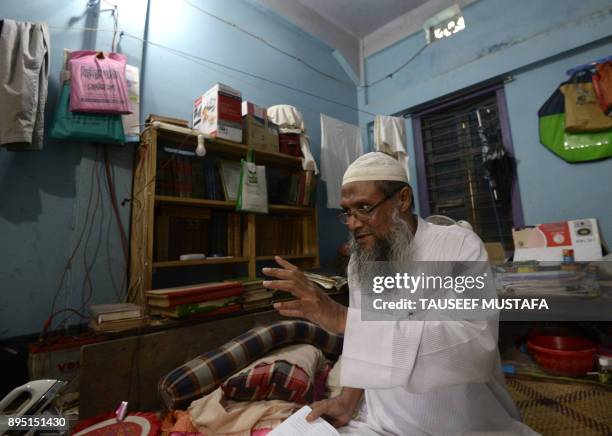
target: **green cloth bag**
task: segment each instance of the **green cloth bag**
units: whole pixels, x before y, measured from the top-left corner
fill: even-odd
[[[580,133],[568,133],[565,129],[565,98],[560,89],[564,84],[587,82],[591,80],[591,74],[584,74],[566,81],[560,85],[538,111],[539,121],[539,132],[540,142],[548,149],[567,162],[574,163],[593,161],[612,157],[612,130],[600,132]]]
[[[69,109],[70,85],[70,81],[65,81],[62,88],[57,108],[55,113],[50,132],[50,137],[56,139],[61,139],[92,142],[123,144],[126,140],[122,122],[121,115],[94,114],[71,112]]]
[[[237,199],[236,210],[245,212],[268,213],[268,206],[267,187],[265,166],[257,166],[253,161],[253,153],[250,149],[247,154],[247,160],[241,159],[241,165],[239,189]]]

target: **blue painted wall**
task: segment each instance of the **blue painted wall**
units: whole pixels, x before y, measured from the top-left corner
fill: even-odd
[[[39,332],[50,313],[53,298],[58,290],[56,310],[71,308],[81,309],[91,292],[91,302],[115,300],[115,292],[120,293],[123,262],[116,221],[112,217],[105,182],[94,145],[51,140],[47,139],[42,152],[12,153],[0,148],[0,338]],[[113,18],[104,3],[88,8],[86,1],[59,2],[52,0],[5,0],[0,3],[0,17],[32,22],[45,21],[50,27],[51,48],[49,90],[45,124],[48,130],[56,105],[59,87],[59,77],[64,49],[111,49],[112,32],[88,32],[79,29],[90,28],[113,29]],[[133,147],[107,147],[111,159],[118,198],[130,197]],[[142,37],[145,25],[140,11],[146,9],[146,0],[123,0],[119,2],[121,27],[127,32]],[[142,50],[139,42],[124,39],[119,46],[131,65],[140,67]],[[67,270],[61,288],[60,281],[70,255],[77,245],[80,233],[84,235],[71,265]],[[129,208],[121,208],[122,223],[127,226],[129,221]],[[56,325],[71,314],[63,311],[56,318]],[[94,176],[98,167],[100,188],[92,181],[92,172]],[[84,322],[73,314],[68,323]],[[91,206],[87,215],[87,205],[93,185]]]
[[[537,111],[559,83],[567,79],[564,71],[577,65],[612,54],[612,3],[602,0],[541,0],[529,1],[479,0],[463,10],[467,28],[449,38],[430,45],[407,66],[390,79],[359,93],[360,109],[374,113],[393,114],[498,76],[511,76],[515,79],[505,86],[513,142],[518,165],[518,176],[525,222],[529,224],[587,217],[597,217],[604,237],[612,242],[612,197],[608,188],[612,179],[612,160],[572,165],[565,163],[539,144],[538,134]],[[367,82],[371,82],[392,72],[425,44],[425,34],[419,32],[366,59]],[[414,156],[411,121],[407,120],[410,156]],[[360,112],[360,125],[365,129],[373,117]],[[412,183],[417,187],[415,161],[411,160]]]
[[[593,216],[599,219],[605,237],[612,241],[612,202],[606,188],[612,177],[612,160],[568,166],[538,144],[536,111],[564,76],[566,68],[612,53],[610,3],[602,0],[543,0],[527,1],[481,0],[464,9],[467,29],[449,39],[432,44],[407,67],[388,80],[365,91],[323,77],[299,63],[204,14],[183,1],[145,0],[120,0],[120,29],[131,35],[123,38],[120,46],[131,64],[141,67],[142,91],[141,114],[157,113],[190,119],[192,100],[219,80],[242,91],[243,97],[265,106],[281,103],[297,106],[304,114],[315,157],[319,161],[320,147],[319,113],[365,127],[374,117],[348,108],[358,106],[364,112],[392,114],[497,76],[510,75],[516,79],[505,86],[526,223]],[[94,182],[93,202],[87,215],[88,199],[100,160],[93,145],[47,141],[41,153],[16,154],[0,149],[0,338],[38,332],[46,319],[64,269],[83,228],[87,229],[58,295],[57,308],[81,307],[91,291],[85,278],[89,276],[94,290],[90,302],[110,302],[121,292],[121,248],[102,175],[99,193]],[[62,2],[51,0],[3,0],[0,4],[0,17],[28,21],[45,21],[56,27],[72,26],[73,30],[51,28],[52,50],[48,121],[56,104],[62,49],[109,49],[111,34],[107,32],[86,32],[78,29],[85,27],[112,29],[112,18],[105,3],[88,10],[86,1]],[[344,81],[350,81],[333,54],[333,50],[250,0],[199,0],[193,4],[218,16],[233,21]],[[425,43],[420,32],[366,59],[367,81],[372,81],[391,72]],[[337,246],[347,235],[332,211],[325,209],[325,192],[321,183],[318,200],[321,256],[324,263],[334,257]],[[134,146],[108,147],[113,163],[117,198],[130,197]],[[342,103],[338,105],[206,62],[202,59],[215,61]],[[191,60],[153,44],[144,49],[140,37],[158,44],[187,52],[201,58]],[[122,222],[128,228],[129,206],[121,207]],[[409,139],[413,131],[407,122]],[[408,151],[414,156],[412,141]]]
[[[120,241],[108,198],[100,157],[94,145],[47,140],[42,153],[14,154],[0,148],[0,339],[39,332],[48,316],[55,293],[59,289],[55,310],[81,308],[85,303],[113,302],[125,290],[121,284],[123,263]],[[294,105],[302,111],[311,136],[313,153],[318,161],[320,148],[319,113],[323,113],[356,124],[358,114],[350,109],[200,61],[195,62],[153,45],[143,50],[142,38],[148,37],[150,41],[253,73],[353,107],[357,106],[356,89],[324,78],[300,63],[274,51],[237,30],[209,17],[182,1],[146,0],[112,0],[119,4],[119,28],[128,34],[121,40],[119,51],[128,54],[129,64],[141,67],[141,114],[156,113],[190,119],[192,100],[219,81],[241,90],[245,98],[265,106],[281,103]],[[3,0],[0,4],[0,17],[24,21],[46,21],[51,27],[51,69],[47,121],[48,126],[56,105],[63,48],[110,50],[112,32],[86,32],[83,28],[113,29],[113,21],[106,1],[87,9],[87,0],[60,2],[53,0]],[[194,1],[196,6],[240,25],[297,55],[318,68],[345,81],[349,79],[333,56],[333,50],[254,2],[241,0],[215,1]],[[118,201],[131,195],[134,145],[108,148],[113,164]],[[320,218],[320,242],[323,263],[333,257],[337,246],[346,236],[333,213],[322,208]],[[82,234],[81,243],[60,287],[60,281],[70,255]],[[129,205],[121,208],[122,222],[129,232]],[[55,317],[54,328],[70,313],[65,312]],[[146,34],[147,4],[150,4],[150,20]],[[66,324],[82,322],[77,316],[71,316]],[[325,197],[321,188],[318,205],[325,205]],[[89,197],[93,185],[92,202],[88,212]]]

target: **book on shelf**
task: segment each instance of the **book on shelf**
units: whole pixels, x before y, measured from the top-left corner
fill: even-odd
[[[98,304],[89,306],[89,311],[92,319],[99,323],[99,324],[104,322],[140,318],[142,315],[142,310],[140,306],[132,303],[118,303],[116,304]]]
[[[303,204],[304,197],[305,193],[305,173],[301,172],[298,178],[298,192],[296,202],[295,204],[299,206]]]
[[[284,215],[256,216],[256,250],[257,256],[267,256],[275,254],[286,255],[297,255],[302,253],[304,244],[303,239],[304,237],[303,232],[304,220],[302,216]]]
[[[228,235],[227,240],[228,247],[227,248],[227,252],[229,256],[240,256],[242,252],[241,244],[242,242],[242,217],[240,213],[232,212],[227,213],[227,231]]]
[[[195,319],[199,320],[200,319],[204,320],[214,318],[221,317],[229,314],[241,312],[243,308],[241,304],[233,304],[231,305],[225,306],[218,309],[207,312],[199,313],[189,315],[189,319]]]
[[[194,159],[192,162],[192,194],[193,198],[198,198],[202,199],[206,198],[205,182],[204,177],[204,170],[203,163],[201,159]]]
[[[228,306],[240,305],[240,297],[228,297],[223,299],[212,300],[195,303],[183,304],[166,308],[154,307],[149,307],[149,311],[151,315],[178,318],[183,318],[195,314],[209,313],[221,308]]]
[[[185,304],[189,304],[218,299],[239,296],[244,293],[244,289],[240,287],[235,287],[231,288],[206,292],[206,293],[183,296],[161,295],[151,296],[147,296],[147,302],[149,306],[162,307],[171,307]]]
[[[298,186],[299,182],[299,176],[296,174],[292,174],[291,177],[290,185],[289,196],[287,200],[287,204],[292,205],[296,205],[297,203]]]
[[[226,201],[236,201],[238,195],[240,180],[241,165],[239,162],[227,161],[223,160],[219,162],[219,168],[220,180],[223,188],[224,196]]]
[[[202,219],[169,216],[169,231],[166,251],[162,251],[162,240],[163,236],[157,239],[158,248],[157,253],[167,253],[167,259],[161,258],[157,260],[179,260],[182,254],[195,253],[205,253],[208,246],[209,231],[207,221]]]
[[[263,301],[264,300],[269,302],[270,301],[272,297],[274,292],[270,290],[266,290],[265,292],[261,293],[251,293],[243,295],[243,304]]]
[[[271,303],[272,304],[270,300],[263,300],[261,301],[251,302],[247,302],[243,303],[242,307],[244,311],[252,310],[257,309],[267,308],[271,307]]]
[[[139,328],[147,325],[149,318],[144,316],[136,318],[128,319],[99,322],[92,318],[89,325],[93,331],[100,333],[106,333],[117,332]]]
[[[213,282],[203,283],[159,289],[144,292],[147,297],[166,298],[170,300],[177,298],[195,295],[203,295],[211,292],[237,288],[239,289],[243,289],[243,284],[239,281],[226,281],[222,282]]]
[[[225,200],[225,196],[221,184],[219,172],[217,166],[212,163],[205,161],[203,165],[204,169],[204,175],[207,197],[207,199],[214,200],[218,200],[222,201]]]
[[[209,250],[204,252],[209,256],[217,255],[220,256],[225,256],[229,255],[227,248],[228,248],[228,213],[220,211],[213,210],[211,214],[211,218],[209,222],[208,249]]]

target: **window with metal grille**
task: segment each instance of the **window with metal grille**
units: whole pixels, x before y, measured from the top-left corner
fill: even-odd
[[[511,228],[523,225],[518,194],[513,180],[503,180],[491,189],[483,161],[483,135],[491,150],[502,146],[506,152],[513,154],[505,107],[503,88],[498,88],[470,97],[466,97],[424,110],[413,116],[413,125],[418,172],[420,208],[422,216],[441,215],[457,220],[467,220],[484,242],[501,242],[508,251],[512,249]]]

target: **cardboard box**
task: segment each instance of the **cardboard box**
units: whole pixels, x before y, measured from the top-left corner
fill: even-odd
[[[30,380],[43,379],[54,379],[71,382],[64,390],[63,394],[75,392],[79,391],[80,359],[81,346],[103,341],[102,337],[93,337],[89,336],[82,338],[74,338],[70,337],[62,338],[57,342],[47,345],[42,345],[38,343],[29,345],[28,362],[28,375]]]
[[[243,143],[254,149],[272,152],[278,152],[278,135],[277,131],[274,127],[270,127],[265,121],[258,117],[251,115],[247,115],[243,117]]]
[[[602,255],[601,242],[596,219],[591,218],[542,224],[531,227],[512,231],[515,249],[514,261],[525,261],[530,260],[563,262],[563,251],[569,249],[574,250],[574,261],[591,261],[600,259]]]
[[[506,256],[504,248],[502,244],[498,242],[493,242],[491,243],[485,243],[485,248],[487,252],[490,263],[496,265],[500,265],[504,264],[506,260]]]
[[[195,100],[193,112],[193,128],[214,137],[236,142],[240,143],[242,140],[242,122],[241,109],[242,97],[240,92],[218,82],[215,86],[210,89],[204,94]]]
[[[270,151],[278,153],[279,151],[279,142],[280,144],[279,135],[279,129],[278,125],[268,120],[267,121],[267,134],[268,138],[267,141],[270,146]]]
[[[249,101],[245,100],[242,101],[241,112],[242,117],[245,117],[246,115],[250,115],[260,119],[264,122],[267,122],[267,117],[266,108],[257,105]]]
[[[292,133],[279,133],[279,152],[297,157],[302,157],[300,145],[300,134]]]

